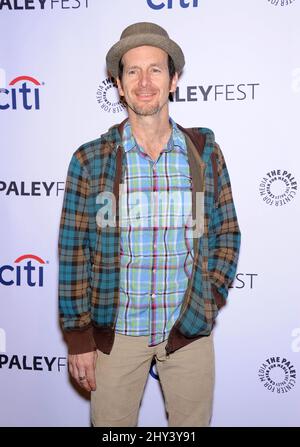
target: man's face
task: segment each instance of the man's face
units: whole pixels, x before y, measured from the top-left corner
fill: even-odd
[[[166,52],[156,47],[148,46],[141,46],[130,50],[124,54],[122,61],[124,66],[122,80],[117,79],[119,94],[124,97],[130,109],[140,116],[149,116],[157,114],[163,109],[168,107],[168,99],[170,91],[175,91],[177,85],[178,77],[176,73],[173,79],[170,81],[168,66],[168,56]]]

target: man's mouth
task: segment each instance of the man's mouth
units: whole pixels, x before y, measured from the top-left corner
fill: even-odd
[[[137,92],[136,95],[138,98],[143,99],[148,99],[152,98],[155,94],[156,93],[150,92]]]

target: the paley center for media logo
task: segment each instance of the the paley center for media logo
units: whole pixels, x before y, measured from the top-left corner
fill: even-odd
[[[115,114],[124,111],[126,108],[124,104],[120,98],[115,80],[111,77],[107,77],[100,83],[97,90],[96,97],[97,101],[100,106],[101,110],[106,112]]]
[[[45,83],[41,82],[35,77],[27,75],[22,75],[14,77],[7,85],[6,82],[6,74],[4,69],[0,69],[0,111],[13,110],[40,110],[40,89]]]
[[[286,393],[290,391],[295,387],[296,383],[296,370],[294,366],[290,360],[286,358],[278,356],[274,356],[265,360],[260,367],[258,372],[258,376],[260,381],[266,389],[273,393],[282,394]]]
[[[267,0],[270,5],[277,6],[282,6],[280,7],[288,6],[295,2],[295,0]]]
[[[262,179],[259,186],[259,191],[260,195],[265,203],[269,205],[274,205],[278,207],[285,205],[289,203],[295,198],[297,191],[297,182],[294,175],[287,170],[281,169],[275,169],[266,173]]]

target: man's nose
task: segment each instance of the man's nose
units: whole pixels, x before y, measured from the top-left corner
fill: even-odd
[[[140,77],[139,81],[140,85],[144,87],[145,86],[150,82],[150,78],[149,73],[145,71],[140,73]]]

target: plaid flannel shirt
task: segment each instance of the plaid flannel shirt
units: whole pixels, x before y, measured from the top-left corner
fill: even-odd
[[[192,229],[188,225],[191,216],[192,198],[192,189],[185,137],[171,118],[172,132],[167,145],[155,161],[137,144],[133,136],[130,124],[128,120],[123,131],[123,145],[126,156],[127,169],[124,179],[125,193],[122,197],[121,204],[124,208],[126,217],[121,225],[120,274],[120,297],[116,327],[116,332],[132,336],[149,335],[148,346],[153,346],[165,340],[178,317],[192,268],[193,258]]]

